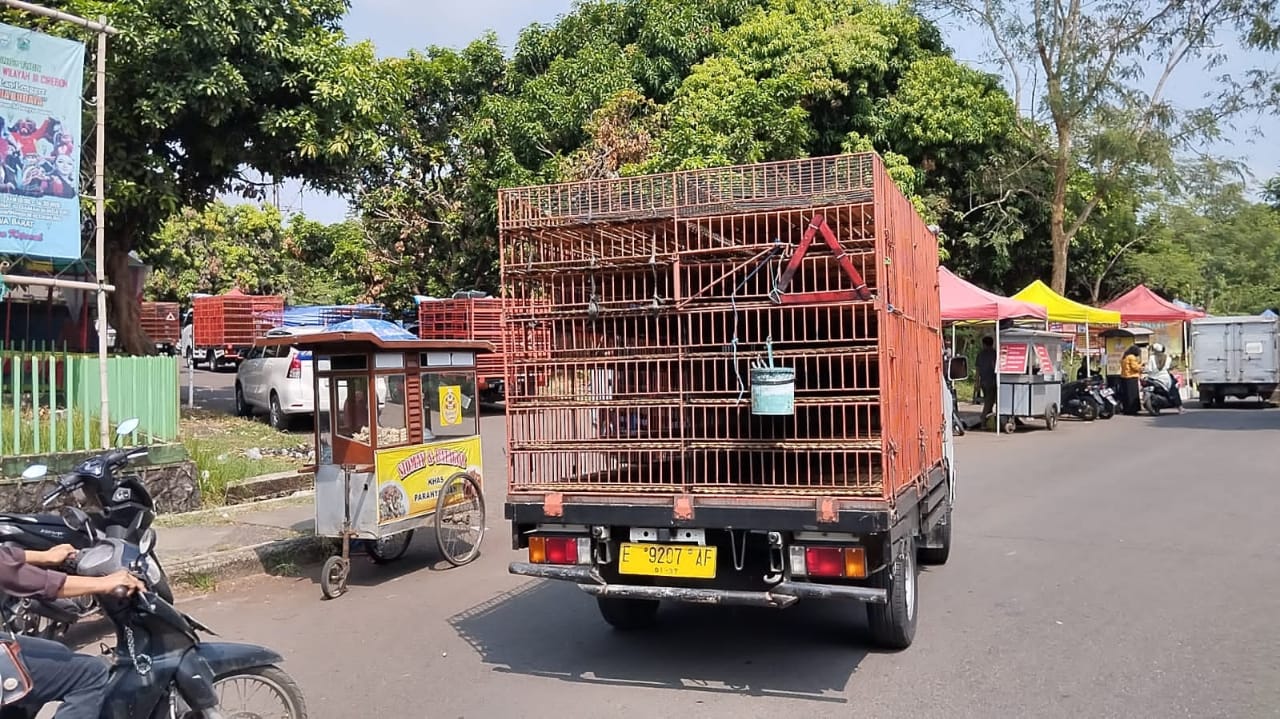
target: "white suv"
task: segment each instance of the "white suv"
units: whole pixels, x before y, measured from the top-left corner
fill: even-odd
[[[238,367],[235,386],[236,415],[246,417],[265,412],[273,428],[283,431],[288,429],[294,416],[314,414],[314,389],[311,358],[311,353],[290,345],[255,346]],[[273,329],[265,337],[299,337],[324,331],[324,327],[294,327]]]

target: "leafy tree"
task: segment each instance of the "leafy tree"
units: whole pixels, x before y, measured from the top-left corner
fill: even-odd
[[[166,218],[184,206],[200,207],[228,189],[254,196],[262,190],[241,173],[248,166],[278,178],[296,177],[324,190],[344,190],[365,159],[382,152],[381,110],[398,91],[391,74],[382,71],[370,44],[347,45],[338,25],[348,6],[346,0],[221,0],[65,0],[60,8],[85,17],[106,16],[121,32],[111,40],[108,58],[106,161],[108,183],[107,274],[118,289],[112,298],[113,322],[122,343],[132,353],[154,352],[154,346],[140,329],[126,258],[131,249],[145,252]],[[49,30],[72,35],[79,30],[58,24]]]
[[[1028,113],[1019,124],[1027,141],[1038,142],[1047,128],[1044,159],[1053,177],[1048,195],[1053,288],[1060,293],[1066,289],[1071,243],[1112,192],[1124,192],[1126,174],[1136,168],[1170,171],[1177,151],[1215,137],[1222,122],[1239,115],[1267,94],[1275,81],[1275,73],[1254,69],[1243,82],[1223,74],[1202,106],[1182,113],[1169,102],[1165,92],[1182,74],[1196,66],[1211,71],[1223,62],[1221,36],[1234,32],[1252,44],[1274,47],[1278,6],[1269,0],[1210,2],[1105,0],[1099,3],[991,0],[939,0],[935,2],[986,31],[1011,82],[1018,107]],[[1072,180],[1080,167],[1092,174],[1091,195],[1072,213]],[[1153,80],[1145,81],[1147,68],[1156,68]]]

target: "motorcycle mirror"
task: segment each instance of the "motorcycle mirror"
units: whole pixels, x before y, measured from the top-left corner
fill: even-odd
[[[139,420],[136,418],[131,418],[123,421],[117,426],[116,431],[117,437],[124,437],[133,434],[137,429],[139,425]]]
[[[48,471],[48,466],[41,464],[36,464],[30,466],[23,471],[21,476],[23,480],[32,481],[41,479],[47,475]]]
[[[77,531],[92,531],[90,516],[78,507],[71,506],[63,508],[61,515],[64,522],[70,529]]]
[[[950,359],[948,370],[948,377],[952,380],[963,380],[967,378],[969,373],[968,361],[966,357],[958,356]]]
[[[153,529],[148,528],[142,535],[139,541],[139,548],[143,556],[151,554],[155,546],[157,536]]]

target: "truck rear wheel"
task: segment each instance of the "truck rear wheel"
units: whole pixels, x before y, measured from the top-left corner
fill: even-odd
[[[899,650],[908,648],[913,640],[917,622],[917,585],[918,579],[914,539],[907,537],[904,549],[893,565],[894,572],[892,578],[889,571],[882,571],[879,576],[879,586],[888,590],[887,604],[867,604],[867,616],[871,639],[877,645],[886,649]]]
[[[602,618],[615,629],[622,631],[631,631],[651,627],[656,621],[657,612],[660,604],[658,600],[598,597],[597,602]]]

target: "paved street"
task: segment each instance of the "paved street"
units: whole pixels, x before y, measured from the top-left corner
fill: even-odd
[[[234,390],[236,374],[235,369],[227,369],[219,372],[215,372],[202,368],[194,370],[193,382],[189,370],[183,362],[180,373],[181,399],[183,408],[188,407],[190,385],[194,383],[194,395],[196,407],[216,412],[234,413]]]
[[[1280,411],[1232,408],[1156,418],[1122,418],[1090,425],[1064,421],[1057,432],[1031,430],[1010,438],[971,433],[958,443],[963,473],[952,562],[921,577],[921,622],[914,647],[897,654],[869,651],[858,641],[863,611],[854,605],[810,603],[784,612],[672,607],[655,633],[616,635],[599,619],[592,600],[572,587],[508,576],[509,549],[499,487],[490,483],[489,536],[482,559],[459,570],[435,570],[433,541],[423,536],[400,566],[379,569],[359,559],[351,593],[333,602],[321,601],[313,567],[301,579],[262,578],[240,582],[185,607],[227,637],[264,643],[284,652],[317,717],[651,717],[660,714],[685,717],[1245,717],[1280,716],[1280,525],[1274,519],[1280,496],[1274,449]],[[486,422],[488,476],[498,478],[502,458],[500,417]]]

